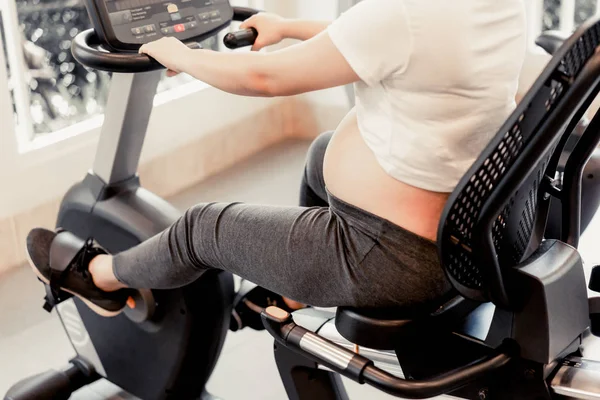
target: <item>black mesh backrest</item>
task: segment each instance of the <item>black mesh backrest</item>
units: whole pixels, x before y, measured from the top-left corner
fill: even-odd
[[[548,211],[547,176],[554,177],[557,163],[553,154],[559,153],[573,121],[581,116],[597,92],[590,88],[596,86],[596,81],[590,82],[591,75],[585,67],[600,43],[600,21],[589,21],[573,35],[557,53],[515,111],[466,174],[450,198],[441,220],[438,241],[441,261],[449,279],[463,296],[482,301],[492,300],[498,305],[510,306],[510,291],[506,276],[507,269],[518,264],[538,248],[542,238]]]

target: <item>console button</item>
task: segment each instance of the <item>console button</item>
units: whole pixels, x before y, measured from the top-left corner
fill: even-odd
[[[215,10],[215,11],[210,12],[210,18],[213,19],[217,19],[221,17],[220,12],[219,10]]]
[[[178,24],[173,27],[175,32],[182,32],[186,30],[185,26],[182,24]]]
[[[153,24],[148,25],[144,26],[144,32],[146,33],[150,33],[155,32],[155,25]]]
[[[181,14],[177,12],[178,13],[171,13],[170,16],[173,21],[176,21],[181,19]]]
[[[193,29],[197,27],[198,25],[199,24],[195,21],[192,21],[185,24],[186,29]]]
[[[134,35],[140,35],[144,33],[144,27],[135,27],[137,28],[132,28],[131,31]]]
[[[202,13],[198,15],[200,20],[202,21],[206,21],[210,19],[210,13]]]
[[[172,27],[165,27],[167,28],[162,28],[161,31],[164,35],[166,35],[170,34],[174,32],[174,28]]]
[[[175,13],[179,11],[178,8],[179,7],[175,4],[172,4],[172,3],[167,6],[167,11],[170,13]]]

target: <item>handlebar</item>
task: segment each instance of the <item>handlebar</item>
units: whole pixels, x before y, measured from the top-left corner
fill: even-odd
[[[94,69],[117,73],[135,73],[146,72],[164,69],[162,65],[152,58],[144,54],[140,54],[131,52],[110,52],[103,48],[102,43],[94,31],[91,29],[83,32],[76,36],[72,44],[71,50],[74,57],[77,61],[86,66]],[[224,43],[227,47],[232,49],[253,45],[259,33],[253,28],[247,30],[231,33],[225,36]],[[234,12],[233,20],[238,21],[243,21],[260,12],[254,9],[242,7],[233,7]],[[185,44],[192,49],[198,49],[201,47],[197,43],[191,42]]]
[[[518,354],[518,347],[513,343],[508,341],[501,345],[494,353],[475,362],[432,378],[421,380],[407,380],[396,377],[376,367],[372,361],[341,346],[295,324],[290,314],[275,307],[269,307],[262,312],[261,317],[266,330],[274,337],[276,342],[299,353],[309,359],[361,384],[365,383],[394,396],[417,399],[429,398],[450,393],[490,373],[498,371],[509,363]]]
[[[233,7],[234,14],[233,16],[233,20],[236,21],[242,22],[248,19],[254,15],[259,13],[261,11],[256,9],[245,7]]]
[[[125,52],[120,53],[114,52],[109,52],[102,47],[102,44],[93,29],[89,29],[77,35],[72,44],[72,53],[75,59],[80,63],[91,68],[104,71],[118,73],[133,73],[146,72],[164,69],[162,65],[152,58],[144,54]],[[187,46],[193,49],[197,49],[201,47],[196,43],[188,43]]]
[[[230,49],[235,49],[253,45],[258,37],[258,31],[254,28],[247,29],[227,34],[224,38],[224,45]]]
[[[231,49],[235,49],[253,45],[258,37],[258,32],[254,27],[249,29],[243,30],[227,34],[224,38],[224,43],[227,48]],[[233,20],[243,22],[261,11],[255,9],[244,7],[233,7],[234,13]]]

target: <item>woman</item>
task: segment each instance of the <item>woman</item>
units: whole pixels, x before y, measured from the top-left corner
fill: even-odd
[[[191,50],[174,38],[164,38],[139,49],[167,67],[170,75],[185,72],[226,92],[250,96],[285,96],[354,83],[358,103],[333,133],[320,136],[310,149],[301,192],[301,207],[273,207],[238,204],[201,204],[191,209],[169,229],[137,247],[111,257],[89,241],[85,243],[69,234],[36,229],[28,236],[28,249],[35,272],[48,283],[77,295],[103,315],[116,315],[123,309],[132,288],[166,289],[188,285],[210,268],[226,270],[291,299],[316,306],[401,307],[426,305],[451,291],[438,260],[435,240],[441,213],[451,191],[513,109],[526,44],[523,0],[364,0],[331,24],[287,19],[262,13],[245,22],[241,28],[255,27],[259,33],[255,51],[290,37],[305,42],[271,53],[221,53],[204,50]]]

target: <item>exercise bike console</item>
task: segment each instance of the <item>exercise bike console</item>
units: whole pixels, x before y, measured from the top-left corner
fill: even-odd
[[[167,36],[173,36],[183,41],[195,39],[200,40],[213,35],[229,24],[233,17],[234,11],[227,0],[216,0],[212,1],[198,0],[185,1],[179,0],[86,0],[86,4],[93,26],[101,41],[105,43],[113,50],[126,50],[135,51],[143,44]]]

